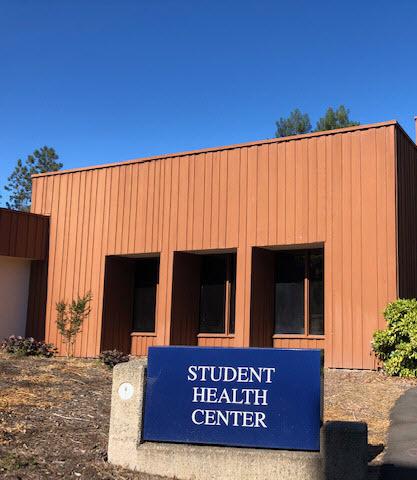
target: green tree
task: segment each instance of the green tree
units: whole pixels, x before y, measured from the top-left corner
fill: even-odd
[[[324,116],[319,119],[316,125],[316,132],[341,128],[352,126],[356,126],[360,124],[360,122],[354,121],[349,118],[350,111],[343,105],[341,105],[335,110],[331,107],[328,108]]]
[[[78,296],[77,299],[73,299],[70,303],[66,303],[63,299],[56,303],[57,319],[56,321],[58,330],[62,337],[66,348],[67,356],[74,356],[75,350],[75,344],[78,333],[81,331],[84,320],[87,318],[91,311],[90,304],[92,297],[91,293],[87,292],[83,297]]]
[[[311,124],[310,119],[308,114],[304,114],[298,109],[296,109],[291,112],[287,119],[282,117],[276,122],[276,127],[277,127],[275,135],[277,137],[283,137],[295,135],[308,133],[311,129]]]
[[[25,162],[18,158],[16,166],[11,174],[8,178],[8,182],[4,189],[9,192],[9,200],[6,204],[7,208],[18,210],[26,211],[30,210],[32,187],[31,175],[36,174],[60,170],[64,165],[56,160],[60,159],[54,149],[46,146],[35,150],[32,154],[28,156]]]

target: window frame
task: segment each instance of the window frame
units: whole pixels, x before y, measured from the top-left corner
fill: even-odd
[[[231,305],[233,290],[236,292],[236,281],[237,259],[237,252],[223,252],[211,253],[207,252],[201,256],[205,256],[224,255],[226,258],[226,268],[225,291],[224,326],[224,332],[218,333],[200,332],[200,310],[199,313],[197,338],[231,338],[235,337],[235,331],[231,333]],[[236,318],[234,318],[234,328],[236,328]],[[233,310],[235,316],[236,306],[235,305]],[[236,301],[236,296],[234,292],[234,301]],[[232,262],[236,263],[235,264],[233,269]],[[201,278],[200,280],[200,289],[201,287]]]
[[[274,326],[273,328],[274,332],[272,338],[275,339],[318,339],[316,340],[324,339],[326,330],[325,326],[325,261],[324,246],[322,247],[317,247],[297,249],[284,249],[276,250],[276,254],[283,253],[290,253],[292,252],[305,255],[304,262],[304,333],[301,334],[297,333],[275,333],[276,318],[275,317],[276,296],[274,294]],[[323,259],[323,334],[310,334],[310,256],[312,254],[316,254],[321,252]]]

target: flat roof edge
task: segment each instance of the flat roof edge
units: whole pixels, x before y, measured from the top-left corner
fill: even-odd
[[[4,207],[0,207],[0,214],[3,212],[7,214],[16,215],[23,215],[37,217],[42,217],[48,219],[51,217],[48,215],[27,211],[16,210]]]
[[[234,149],[274,143],[286,142],[324,136],[383,127],[394,125],[400,126],[396,120],[389,120],[389,121],[343,128],[310,133],[255,141],[216,147],[212,147],[194,150],[171,153],[139,158],[123,161],[76,168],[36,174],[32,175],[32,178],[36,178],[57,175],[75,173],[84,171],[115,167],[152,161],[176,157],[200,154]]]

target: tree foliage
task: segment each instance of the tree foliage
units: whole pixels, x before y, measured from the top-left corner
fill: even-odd
[[[328,108],[324,116],[320,118],[317,122],[315,131],[314,129],[313,131],[308,113],[303,113],[298,109],[293,110],[287,118],[281,117],[276,123],[276,137],[284,137],[308,133],[312,131],[316,132],[341,128],[359,125],[360,123],[349,118],[350,111],[344,105],[340,105],[338,108],[334,109],[331,107]]]
[[[417,299],[400,299],[389,304],[385,310],[384,317],[387,322],[387,330],[377,330],[373,336],[372,347],[378,359],[382,361],[384,370],[389,375],[408,377],[417,377]]]
[[[92,296],[90,292],[81,297],[80,296],[68,303],[62,300],[56,303],[57,319],[57,328],[63,339],[63,341],[66,346],[66,352],[68,357],[74,355],[76,338],[82,327],[84,321],[88,316],[90,312],[90,303]]]
[[[24,162],[19,158],[13,171],[9,177],[5,190],[9,192],[9,200],[6,204],[7,208],[18,210],[26,211],[30,210],[32,187],[31,175],[60,170],[64,165],[56,160],[60,159],[54,149],[46,146],[35,150],[32,154],[27,156],[27,158]]]
[[[351,120],[349,116],[350,111],[343,105],[341,105],[335,110],[331,107],[328,108],[324,116],[319,119],[316,125],[316,132],[341,128],[352,126],[356,126],[360,124],[359,122]]]
[[[301,134],[308,133],[311,129],[311,124],[310,119],[308,114],[304,114],[298,109],[294,109],[291,113],[288,118],[281,117],[276,123],[276,137],[283,137]]]

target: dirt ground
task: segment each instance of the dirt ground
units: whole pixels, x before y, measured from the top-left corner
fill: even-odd
[[[111,371],[94,360],[18,358],[0,354],[0,478],[29,480],[49,478],[54,479],[65,478],[129,480],[134,479],[149,480],[154,478],[110,466],[106,460],[106,451],[110,405]],[[414,381],[389,378],[380,373],[342,370],[326,370],[325,375],[325,420],[362,420],[368,423],[369,429],[370,457],[373,467],[372,478],[377,478],[377,465],[380,460],[388,426],[389,412],[395,401],[404,391],[416,385]]]

